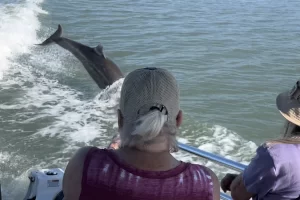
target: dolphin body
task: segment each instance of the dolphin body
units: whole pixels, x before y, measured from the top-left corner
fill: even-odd
[[[62,33],[62,29],[61,25],[58,25],[58,29],[47,39],[39,45],[44,46],[48,45],[52,43],[55,43],[72,53],[83,65],[89,74],[101,89],[105,89],[108,86],[112,84],[119,79],[124,77],[118,66],[111,60],[105,57],[103,53],[103,48],[101,44],[96,47],[92,48],[67,38],[61,37]]]

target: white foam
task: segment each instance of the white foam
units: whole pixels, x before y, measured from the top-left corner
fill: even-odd
[[[210,127],[203,126],[198,131],[197,129],[191,130],[187,129],[183,131],[182,130],[183,134],[187,132],[194,132],[194,134],[199,136],[195,139],[190,139],[186,138],[179,141],[183,143],[191,145],[197,147],[202,150],[219,155],[221,156],[247,165],[255,154],[257,146],[254,142],[247,141],[240,136],[236,133],[224,127],[217,125]],[[199,157],[195,156],[183,151],[178,151],[180,152],[174,154],[175,157],[184,161],[196,163],[204,165],[211,168],[220,178],[226,173],[235,172],[212,162]]]
[[[78,95],[82,94],[68,87],[60,85],[59,83],[42,78],[43,81],[36,81],[34,86],[23,96],[19,100],[20,102],[25,99],[22,104],[6,105],[0,105],[0,108],[5,109],[19,109],[26,108],[30,113],[30,108],[39,108],[40,112],[35,114],[37,115],[20,123],[28,123],[47,116],[55,118],[55,120],[51,125],[41,129],[35,134],[38,135],[56,137],[61,137],[69,144],[80,142],[88,143],[99,137],[106,133],[107,129],[105,126],[109,123],[113,124],[114,129],[116,126],[116,112],[115,112],[118,102],[121,86],[123,82],[123,78],[99,93],[94,99],[88,100],[79,100]],[[44,88],[43,83],[48,86]],[[42,94],[47,90],[47,94]]]
[[[0,152],[0,164],[4,164],[8,162],[10,158],[10,156],[8,152]],[[0,177],[1,179],[1,175],[0,173]]]
[[[11,63],[10,59],[13,59],[15,55],[29,52],[29,47],[32,46],[37,39],[36,31],[40,28],[40,23],[38,20],[37,15],[41,13],[47,13],[37,5],[43,1],[41,0],[28,0],[21,4],[15,4],[11,3],[7,4],[1,4],[0,11],[0,47],[1,45],[0,54],[0,79],[2,79],[4,71],[10,67]]]

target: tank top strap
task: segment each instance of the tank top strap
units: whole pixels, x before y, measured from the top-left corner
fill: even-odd
[[[213,184],[214,184],[210,173],[207,169],[207,168],[201,165],[200,166],[201,168],[205,174],[207,179],[204,181],[207,189],[205,190],[208,192],[207,197],[207,199],[212,200],[213,200],[213,187],[214,189]]]
[[[203,188],[204,193],[203,194],[207,200],[213,200],[213,181],[210,173],[205,166],[196,164],[192,164],[190,168],[190,173],[192,173],[192,175],[195,181],[199,180],[200,181]]]
[[[100,150],[99,148],[95,147],[91,147],[88,152],[85,158],[84,165],[82,173],[82,179],[81,183],[83,187],[87,182],[88,172],[88,171],[90,164],[92,158],[94,153]]]

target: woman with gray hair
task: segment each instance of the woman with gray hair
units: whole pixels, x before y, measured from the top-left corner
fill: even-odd
[[[236,200],[249,200],[250,198],[258,200],[293,200],[300,199],[300,116],[300,83],[298,80],[292,89],[292,90],[279,94],[276,101],[277,107],[282,116],[286,119],[286,122],[283,133],[281,138],[268,141],[258,147],[256,154],[244,171],[240,175],[234,174],[228,174],[221,180],[221,186],[224,191],[228,190],[231,191],[231,196]]]
[[[182,112],[179,107],[179,91],[176,80],[169,71],[159,68],[145,68],[135,70],[127,75],[125,79],[121,90],[120,107],[118,111],[118,122],[120,138],[120,145],[117,150],[107,149],[101,149],[94,147],[85,147],[80,149],[73,157],[66,168],[63,186],[64,195],[67,200],[107,199],[138,200],[181,200],[185,199],[194,200],[215,200],[220,199],[220,186],[217,178],[214,172],[204,166],[183,162],[174,158],[170,153],[178,151],[176,139],[178,129],[182,122]]]

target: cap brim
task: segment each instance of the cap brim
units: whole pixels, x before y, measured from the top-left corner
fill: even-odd
[[[282,115],[285,118],[289,121],[299,126],[300,126],[300,103],[298,100],[294,99],[290,99],[289,92],[285,92],[280,94],[279,94],[276,99],[276,104],[279,111]]]

